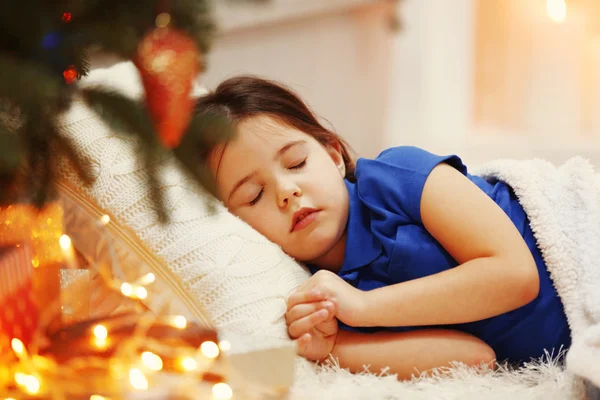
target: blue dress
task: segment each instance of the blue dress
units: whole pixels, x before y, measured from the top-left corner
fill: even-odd
[[[495,317],[470,323],[438,326],[467,332],[481,339],[493,348],[498,360],[519,363],[543,356],[546,349],[550,353],[570,347],[570,331],[562,303],[553,285],[525,213],[510,187],[503,182],[488,180],[470,174],[458,156],[438,156],[415,147],[404,146],[389,149],[383,152],[375,159],[358,159],[355,172],[357,183],[346,181],[350,201],[344,262],[339,274],[345,281],[362,290],[370,290],[434,274],[459,265],[425,228],[421,220],[420,209],[421,194],[427,177],[435,166],[444,161],[465,175],[494,201],[508,215],[519,231],[530,249],[537,265],[540,281],[539,295],[535,300],[520,308]],[[382,330],[406,331],[425,328],[413,327],[353,328],[341,324],[341,328],[366,332]],[[310,266],[311,272],[315,272],[316,268]]]

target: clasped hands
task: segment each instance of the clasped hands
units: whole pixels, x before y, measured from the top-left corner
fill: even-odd
[[[355,288],[346,282],[337,275],[327,270],[320,270],[304,283],[289,297],[286,315],[286,322],[290,338],[297,340],[298,346],[298,354],[312,361],[321,361],[327,358],[334,348],[338,332],[338,320],[349,326],[361,326],[366,307],[365,292]]]

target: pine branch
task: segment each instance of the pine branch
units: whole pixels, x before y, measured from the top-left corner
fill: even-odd
[[[207,159],[209,150],[219,143],[228,140],[234,133],[233,127],[224,118],[213,115],[209,112],[196,114],[192,120],[184,136],[180,145],[174,150],[174,154],[184,167],[192,176],[196,180],[211,194],[216,195],[216,188],[213,176],[207,164]]]
[[[160,222],[163,223],[169,220],[164,206],[163,195],[158,174],[158,167],[161,153],[166,153],[159,141],[149,117],[142,105],[118,93],[99,89],[84,89],[82,92],[84,100],[109,123],[116,132],[124,134],[135,134],[141,138],[139,145],[146,172],[146,181]]]
[[[82,96],[85,102],[107,122],[111,128],[118,132],[132,135],[136,134],[144,140],[157,141],[155,130],[151,121],[142,104],[134,101],[119,93],[99,88],[81,89]]]
[[[7,175],[14,174],[21,164],[21,162],[23,155],[23,150],[20,142],[20,138],[12,131],[0,120],[0,175]]]
[[[94,178],[91,173],[92,167],[89,159],[82,158],[76,151],[71,138],[64,136],[57,130],[56,133],[52,138],[54,146],[58,152],[63,154],[70,162],[78,177],[86,186],[93,182]]]

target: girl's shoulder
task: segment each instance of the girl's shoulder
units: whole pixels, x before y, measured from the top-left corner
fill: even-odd
[[[434,168],[441,163],[447,163],[466,175],[468,170],[460,158],[455,155],[437,155],[415,146],[399,146],[384,150],[374,159],[361,158],[357,160],[355,173],[357,189],[362,201],[370,208],[382,208],[397,211],[401,211],[413,219],[420,220],[420,204],[421,196],[426,179]]]

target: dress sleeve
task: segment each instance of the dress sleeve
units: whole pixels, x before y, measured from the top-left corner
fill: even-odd
[[[364,203],[374,212],[385,217],[390,211],[410,221],[415,221],[422,223],[420,207],[422,193],[425,182],[432,170],[439,164],[443,162],[452,166],[465,175],[467,175],[467,169],[459,157],[455,155],[441,156],[433,154],[417,147],[407,146],[389,148],[383,152],[375,159],[359,159],[357,163],[356,174],[359,195]]]

